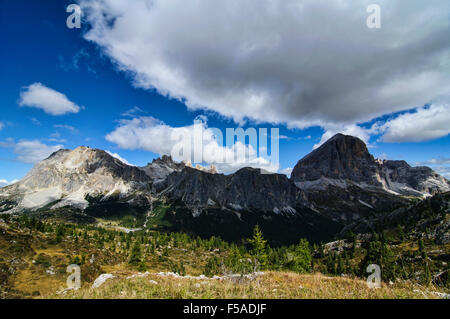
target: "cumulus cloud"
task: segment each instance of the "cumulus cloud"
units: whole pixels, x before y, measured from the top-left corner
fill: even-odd
[[[447,136],[450,132],[450,104],[442,103],[437,103],[426,106],[417,108],[409,112],[397,114],[386,120],[377,121],[368,128],[363,127],[357,124],[342,125],[336,124],[324,126],[325,131],[321,138],[320,142],[314,145],[314,149],[318,147],[334,135],[338,133],[359,137],[362,140],[370,147],[369,141],[372,136],[379,135],[379,141],[390,143],[399,142],[419,142],[431,140]]]
[[[273,172],[278,170],[278,163],[273,163],[268,156],[258,156],[256,149],[256,145],[248,144],[239,140],[231,143],[224,146],[222,134],[215,129],[208,128],[205,122],[200,121],[192,125],[180,127],[172,127],[152,117],[140,117],[132,119],[121,119],[118,127],[112,132],[107,135],[106,139],[123,149],[139,149],[149,151],[158,154],[170,154],[176,161],[190,161],[194,163],[201,163],[214,164],[220,172],[229,173],[246,166],[257,167]]]
[[[15,144],[14,148],[14,152],[18,160],[24,163],[30,163],[32,164],[42,160],[48,157],[53,153],[64,147],[63,145],[48,145],[44,144],[38,140],[22,140]]]
[[[342,134],[354,136],[359,138],[367,144],[369,143],[370,138],[373,131],[372,129],[366,129],[362,127],[355,124],[343,126],[339,125],[327,125],[324,133],[321,138],[320,142],[314,145],[313,148],[314,149],[318,148],[321,145],[336,134],[341,132]]]
[[[139,107],[138,106],[134,106],[134,107],[128,110],[121,114],[121,116],[126,117],[130,117],[132,118],[144,113],[147,113]]]
[[[81,107],[76,104],[68,99],[65,95],[57,91],[47,87],[41,83],[34,83],[25,88],[20,94],[19,106],[22,106],[38,108],[49,114],[57,116],[58,115],[63,115],[69,113],[77,113],[80,111]]]
[[[420,164],[427,165],[450,165],[450,158],[443,157],[439,157],[439,158],[432,159],[428,161],[424,162],[423,162]]]
[[[433,105],[416,109],[414,112],[402,114],[388,121],[379,127],[379,131],[383,132],[382,140],[386,142],[418,142],[425,141],[447,136],[450,132],[450,104],[433,104]]]
[[[434,170],[439,174],[443,176],[447,179],[450,180],[450,166],[436,166],[438,167],[433,167],[433,171]]]
[[[367,7],[373,1],[309,0],[305,1],[237,0],[220,1],[200,0],[191,1],[177,0],[79,0],[90,29],[85,35],[86,39],[99,45],[119,68],[131,75],[137,88],[155,89],[162,94],[185,102],[189,109],[205,109],[214,111],[240,122],[248,118],[260,122],[285,123],[290,127],[345,125],[364,122],[384,114],[424,105],[437,96],[450,93],[449,53],[447,0],[437,0],[432,2],[404,0],[379,0],[383,22],[381,29],[370,29],[366,27]]]
[[[118,154],[116,153],[111,152],[111,151],[106,150],[104,151],[113,157],[121,161],[121,162],[130,166],[136,166],[132,164],[131,164],[125,159]]]

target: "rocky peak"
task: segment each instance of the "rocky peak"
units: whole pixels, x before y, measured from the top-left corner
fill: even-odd
[[[140,169],[145,172],[148,177],[153,181],[157,181],[165,179],[168,175],[175,171],[181,171],[185,167],[185,163],[178,163],[174,161],[171,156],[167,155],[162,155],[162,157],[160,158],[153,159],[152,162],[141,168]]]
[[[356,137],[340,134],[336,134],[321,146],[300,160],[294,168],[291,177],[296,182],[317,180],[322,177],[334,179],[349,179],[357,182],[371,180],[377,166],[373,157],[369,152],[364,142]]]
[[[154,159],[153,158],[152,163],[147,164],[149,165],[157,163],[158,164],[162,164],[171,165],[175,163],[170,155],[163,155],[161,156],[163,157]]]
[[[239,170],[233,174],[228,175],[211,173],[186,166],[181,172],[175,172],[169,175],[165,180],[160,183],[154,184],[155,188],[155,192],[173,199],[180,200],[190,207],[200,210],[209,207],[225,207],[235,210],[245,210],[245,209],[275,212],[287,212],[291,213],[296,212],[294,208],[303,205],[305,200],[303,192],[299,189],[283,174],[266,174],[259,169],[247,167]]]
[[[432,170],[431,168],[423,166],[412,167],[404,161],[385,160],[380,167],[379,172],[379,177],[385,187],[400,194],[417,196],[424,195],[434,195],[441,192],[446,192],[450,190],[450,185],[449,181]]]
[[[143,171],[136,167],[127,165],[104,151],[87,147],[79,147],[73,150],[60,150],[54,153],[44,160],[36,164],[30,172],[20,181],[1,190],[0,196],[10,198],[16,202],[18,208],[30,209],[43,206],[54,202],[61,206],[70,205],[85,208],[88,204],[85,199],[86,195],[107,197],[112,195],[124,196],[133,191],[146,188],[150,180]]]
[[[364,142],[356,137],[341,134],[337,134],[322,145],[299,161],[294,168],[291,177],[298,187],[305,189],[316,188],[326,189],[328,184],[344,188],[354,185],[364,188],[374,188],[396,194],[418,196],[427,196],[450,190],[450,185],[448,181],[428,167],[412,167],[406,162],[402,160],[375,160],[368,150]]]

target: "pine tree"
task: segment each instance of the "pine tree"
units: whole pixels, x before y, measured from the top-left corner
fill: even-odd
[[[403,232],[403,227],[399,224],[397,228],[399,238],[403,241],[405,237],[404,230]]]
[[[426,285],[432,284],[431,283],[431,272],[430,267],[427,260],[426,262],[425,260],[424,267],[424,281]]]
[[[319,253],[319,257],[322,258],[325,256],[324,248],[324,244],[322,243],[320,244]]]
[[[295,251],[295,270],[301,272],[309,272],[311,271],[312,261],[312,257],[311,252],[309,246],[309,242],[305,239],[301,239],[298,245],[296,246]]]
[[[205,271],[204,272],[207,277],[212,277],[215,275],[221,274],[220,273],[220,264],[219,259],[215,256],[213,256],[213,257],[209,259],[205,267]]]
[[[341,254],[339,254],[337,258],[337,274],[339,275],[344,273],[345,271],[344,264]]]
[[[134,265],[136,265],[135,266],[140,264],[142,260],[142,254],[140,244],[136,241],[132,249],[129,260],[129,264]]]
[[[353,275],[353,269],[350,262],[350,259],[346,253],[345,256],[345,273],[350,274],[348,275]]]
[[[450,288],[450,266],[447,262],[447,266],[445,274],[445,286],[448,288]]]
[[[387,243],[383,243],[379,241],[371,242],[370,241],[366,256],[361,263],[361,267],[360,271],[362,276],[366,276],[366,269],[369,264],[376,264],[380,266],[382,279],[385,281],[391,280],[395,280],[398,270],[394,252],[390,249]]]
[[[351,258],[354,258],[354,255],[356,251],[357,243],[357,238],[355,235],[353,238],[351,253]]]
[[[144,272],[148,269],[147,265],[144,260],[143,260],[139,262],[138,267],[137,266],[138,271],[143,272]]]
[[[333,274],[335,274],[335,263],[332,255],[330,251],[328,254],[327,261],[327,263],[326,264],[328,273]]]
[[[424,248],[424,243],[423,239],[419,239],[418,241],[419,251],[422,257],[423,258],[425,259],[426,258],[426,254]]]
[[[259,263],[262,270],[266,267],[267,263],[267,258],[268,258],[266,249],[266,245],[267,241],[263,238],[263,235],[260,229],[259,225],[256,225],[253,232],[253,236],[251,240],[250,238],[248,241],[252,246],[252,254]]]

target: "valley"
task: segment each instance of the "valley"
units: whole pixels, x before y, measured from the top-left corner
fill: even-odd
[[[0,189],[0,298],[448,298],[449,289],[450,235],[450,185],[448,181],[427,167],[412,167],[401,161],[381,161],[374,159],[363,142],[355,137],[338,134],[298,162],[291,176],[263,173],[260,169],[244,168],[227,175],[183,163],[176,163],[167,155],[143,167],[130,166],[101,150],[82,147],[72,150],[60,150],[35,166],[21,181]],[[80,265],[82,287],[78,290],[66,290],[67,265]],[[366,282],[368,264],[380,265],[382,285],[381,289],[369,289]],[[91,287],[103,274],[110,278],[95,288]]]

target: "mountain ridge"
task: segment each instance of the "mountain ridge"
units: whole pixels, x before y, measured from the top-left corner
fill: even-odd
[[[215,168],[194,167],[188,162],[177,163],[169,156],[165,155],[142,167],[128,165],[103,150],[81,147],[71,150],[59,150],[35,166],[21,181],[0,189],[0,212],[18,213],[45,209],[47,217],[54,210],[65,208],[74,209],[80,213],[94,217],[108,218],[126,216],[142,223],[136,227],[143,227],[158,208],[156,202],[167,203],[165,210],[169,207],[168,214],[162,214],[163,224],[171,224],[188,231],[205,231],[198,226],[210,228],[212,232],[221,233],[222,224],[244,236],[256,223],[265,225],[266,231],[276,237],[281,233],[291,232],[292,239],[303,234],[314,235],[311,231],[318,232],[323,228],[325,237],[330,238],[340,225],[348,225],[375,215],[395,210],[409,203],[411,197],[422,198],[450,190],[448,181],[427,167],[412,167],[404,161],[380,161],[373,158],[363,141],[355,137],[337,134],[298,162],[290,178],[282,174],[267,174],[259,169],[246,167],[228,175],[216,173]]]
[[[431,168],[423,166],[412,167],[404,160],[376,160],[369,152],[364,142],[356,137],[341,134],[337,134],[297,162],[292,172],[291,177],[299,188],[310,188],[316,185],[323,186],[337,180],[342,181],[333,185],[345,188],[345,181],[349,181],[354,185],[364,188],[377,188],[396,195],[415,196],[430,196],[440,192],[450,190],[450,183],[445,178],[434,172]]]

